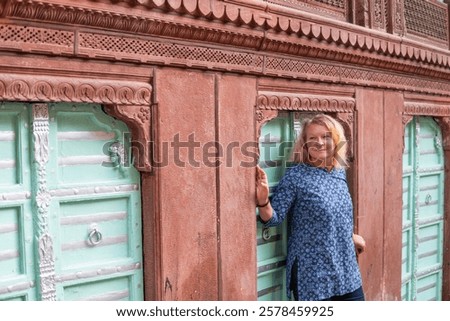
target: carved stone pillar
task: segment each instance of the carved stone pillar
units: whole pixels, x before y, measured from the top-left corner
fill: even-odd
[[[371,0],[355,0],[354,5],[354,10],[355,24],[365,27],[370,27],[370,10],[369,1]]]
[[[386,30],[386,24],[387,0],[355,0],[355,24],[368,28],[382,30]]]
[[[403,153],[405,149],[405,139],[404,134],[405,136],[405,131],[406,127],[411,120],[413,119],[413,115],[410,115],[404,114],[402,118],[403,130],[403,140],[402,138],[403,144]]]
[[[405,27],[404,4],[404,0],[388,0],[387,9],[387,31],[390,33],[402,36],[405,34]]]
[[[353,143],[354,131],[354,113],[352,112],[338,112],[333,115],[341,124],[343,126],[345,133],[346,138],[347,136],[348,142],[347,140],[348,146],[348,154],[347,154],[349,162],[353,162],[354,158],[354,147]]]
[[[131,130],[132,138],[131,146],[134,159],[134,165],[138,171],[149,172],[151,171],[151,106],[147,105],[105,105],[105,112],[114,117],[126,123]]]
[[[261,135],[261,130],[264,124],[277,117],[278,115],[278,110],[261,110],[257,109],[256,112],[256,134],[257,148],[258,160],[259,158],[260,153],[259,146],[259,139]]]

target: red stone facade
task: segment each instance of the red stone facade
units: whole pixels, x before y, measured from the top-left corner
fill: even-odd
[[[323,111],[338,117],[344,125],[351,144],[351,164],[350,183],[355,205],[356,230],[366,238],[368,249],[360,258],[367,300],[399,300],[401,283],[402,159],[404,125],[415,115],[435,116],[443,130],[445,157],[450,161],[450,64],[449,9],[447,4],[432,0],[77,0],[4,0],[0,4],[0,101],[79,102],[101,103],[108,114],[124,121],[132,131],[137,168],[141,173],[143,217],[145,296],[147,300],[256,300],[255,169],[241,164],[253,159],[234,146],[257,142],[260,126],[276,116],[279,111]],[[175,156],[169,148],[167,166],[156,165],[166,156],[163,142],[172,142],[177,134],[183,142],[194,134],[196,143],[229,146],[223,156],[213,147],[206,161],[202,149],[195,149],[193,156],[184,148]],[[450,300],[450,194],[446,192],[446,209],[443,299]],[[189,160],[192,156],[198,163],[179,166],[174,160]],[[450,167],[446,165],[446,186],[450,186]]]

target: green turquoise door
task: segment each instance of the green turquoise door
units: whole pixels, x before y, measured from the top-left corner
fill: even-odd
[[[405,147],[403,157],[403,214],[402,269],[402,300],[442,300],[443,246],[444,191],[444,161],[441,132],[439,127],[431,117],[415,117],[405,128]]]
[[[1,103],[0,108],[0,300],[143,300],[141,218],[140,183],[139,173],[128,164],[126,140],[128,130],[126,125],[106,115],[99,105],[85,104],[41,104]]]
[[[258,220],[257,225],[257,257],[258,279],[257,285],[258,289],[258,300],[265,301],[274,301],[287,299],[286,294],[286,270],[287,238],[287,219],[282,225],[275,227],[265,228]],[[268,179],[271,194],[283,175],[289,163],[289,157],[300,123],[297,113],[280,112],[277,117],[266,124],[262,127],[259,145],[260,149],[260,153],[259,166],[266,172]]]

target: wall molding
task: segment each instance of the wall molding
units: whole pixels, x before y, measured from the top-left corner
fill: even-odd
[[[404,111],[404,115],[411,116],[423,116],[446,117],[450,117],[450,103],[444,104],[435,103],[437,104],[430,103],[416,102],[405,102]]]
[[[181,0],[177,1],[163,0],[121,0],[119,5],[113,0],[108,4],[87,0],[81,0],[75,4],[65,5],[55,0],[10,0],[2,13],[4,17],[22,20],[30,20],[70,25],[78,25],[137,34],[159,36],[181,39],[203,41],[250,48],[260,50],[266,41],[266,34],[274,35],[275,40],[295,45],[301,39],[305,40],[314,39],[329,49],[344,48],[349,55],[357,50],[377,57],[389,57],[401,65],[407,61],[423,63],[430,67],[450,68],[450,56],[447,49],[429,48],[420,42],[377,30],[364,28],[318,15],[267,2],[251,0],[239,1]],[[398,20],[401,13],[398,5],[394,10],[395,29],[401,32],[403,27]],[[167,19],[162,13],[177,15],[177,19]]]

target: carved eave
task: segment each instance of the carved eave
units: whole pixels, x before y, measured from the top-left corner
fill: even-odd
[[[369,29],[302,11],[262,1],[252,0],[215,1],[205,0],[124,0],[107,2],[66,0],[63,5],[59,0],[11,0],[3,11],[3,17],[10,18],[88,26],[112,31],[116,30],[136,34],[169,37],[184,40],[191,40],[230,45],[261,50],[270,41],[286,44],[280,47],[272,46],[272,50],[283,53],[290,53],[283,50],[287,44],[296,45],[299,39],[315,39],[332,53],[338,51],[340,55],[348,55],[347,61],[353,61],[357,51],[372,55],[367,62],[361,61],[355,62],[377,67],[377,58],[385,63],[388,56],[398,71],[411,68],[410,63],[415,62],[414,68],[436,70],[448,75],[446,68],[450,67],[450,56],[447,50],[434,47],[430,48],[418,42],[380,31]],[[272,35],[270,40],[266,36]]]

